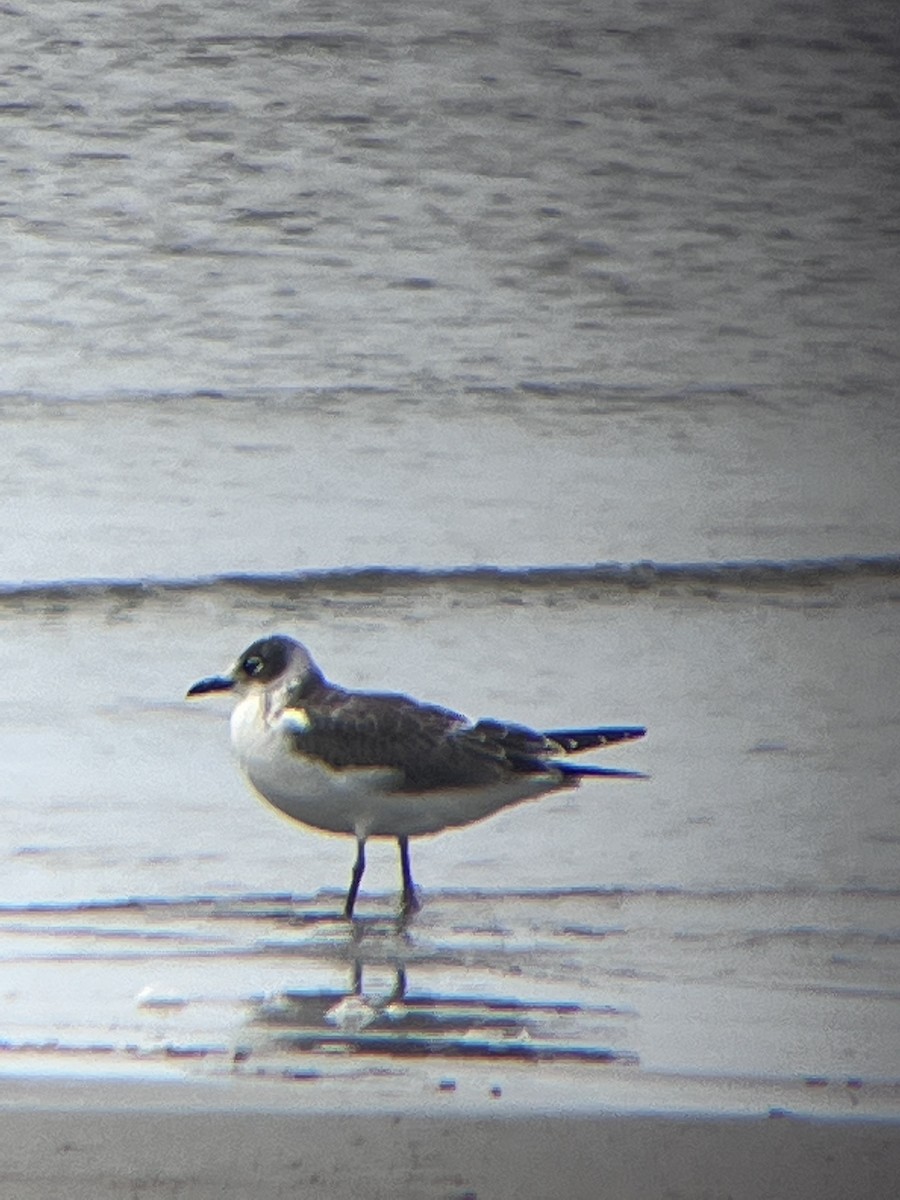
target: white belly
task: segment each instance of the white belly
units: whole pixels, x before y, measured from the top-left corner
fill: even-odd
[[[393,771],[368,768],[335,771],[323,763],[299,756],[291,750],[290,738],[278,724],[266,722],[259,698],[249,696],[236,706],[231,719],[232,744],[243,772],[259,795],[290,818],[319,829],[365,838],[372,836],[419,836],[478,821],[512,804],[574,784],[554,771],[537,776],[519,775],[490,788],[458,789],[422,793],[396,792],[397,777]]]

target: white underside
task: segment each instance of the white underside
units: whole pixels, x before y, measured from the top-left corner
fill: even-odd
[[[253,695],[243,698],[233,711],[231,722],[232,744],[243,772],[259,795],[288,817],[318,829],[365,838],[373,836],[419,836],[478,821],[503,808],[574,784],[556,771],[537,776],[519,776],[491,788],[455,789],[417,793],[393,791],[397,776],[391,771],[368,768],[336,771],[294,753],[287,730],[291,725],[266,717],[263,696]]]

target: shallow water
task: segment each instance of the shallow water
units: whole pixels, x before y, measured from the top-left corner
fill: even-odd
[[[10,1070],[263,1073],[407,1080],[419,1050],[435,1073],[475,1062],[656,1074],[829,1080],[849,1107],[877,1080],[897,1083],[897,610],[900,531],[894,183],[896,14],[893,4],[751,4],[537,5],[379,6],[204,5],[191,0],[141,12],[129,5],[5,7],[0,47],[3,286],[0,290],[0,656],[6,687],[0,706],[0,951],[5,973],[0,1040]],[[268,628],[302,635],[331,677],[350,686],[398,689],[466,711],[546,725],[641,721],[650,735],[607,759],[650,772],[648,783],[600,781],[413,847],[426,909],[404,932],[391,921],[397,882],[393,848],[374,848],[357,934],[335,919],[353,847],[282,823],[246,792],[229,760],[224,708],[184,703],[183,692]]]
[[[601,391],[583,396],[424,397],[297,394],[248,397],[106,400],[81,405],[8,400],[0,409],[7,465],[1,522],[6,580],[193,578],[213,573],[266,572],[372,565],[444,567],[486,563],[521,566],[571,563],[813,558],[896,553],[900,520],[900,412],[895,405],[822,397],[811,411],[791,397],[695,395],[668,402],[651,393],[612,397]]]
[[[541,1063],[550,1070],[595,1064],[644,1076],[807,1079],[847,1095],[896,1081],[899,1064],[891,1036],[898,993],[894,898],[866,893],[765,893],[607,892],[585,889],[575,892],[436,895],[412,928],[400,929],[381,902],[350,933],[333,900],[306,901],[271,895],[3,913],[2,939],[7,985],[0,1071],[42,1058],[45,1067],[118,1073],[143,1064],[149,1073],[341,1079],[372,1088],[386,1072],[398,1078],[494,1065],[498,1086],[513,1064]],[[63,972],[68,986],[62,996],[52,984]]]

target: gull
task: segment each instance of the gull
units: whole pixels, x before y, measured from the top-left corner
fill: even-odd
[[[647,778],[639,772],[565,761],[565,756],[643,737],[644,727],[625,726],[539,731],[489,718],[473,722],[457,712],[400,694],[349,690],[328,682],[304,645],[278,633],[258,639],[241,654],[227,675],[205,678],[190,686],[187,697],[228,692],[236,699],[230,722],[231,742],[240,767],[255,792],[287,817],[312,828],[355,837],[357,852],[344,908],[345,917],[352,918],[366,863],[365,849],[368,838],[385,837],[397,839],[402,877],[402,912],[405,918],[420,908],[410,866],[409,839],[476,822],[519,802],[575,786],[585,777]]]

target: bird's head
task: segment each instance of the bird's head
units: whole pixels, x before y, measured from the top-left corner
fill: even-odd
[[[207,677],[192,685],[187,692],[188,698],[219,692],[230,692],[240,697],[259,689],[270,690],[275,688],[300,686],[312,679],[321,680],[321,674],[305,646],[286,635],[270,635],[254,642],[241,654],[227,675]]]

